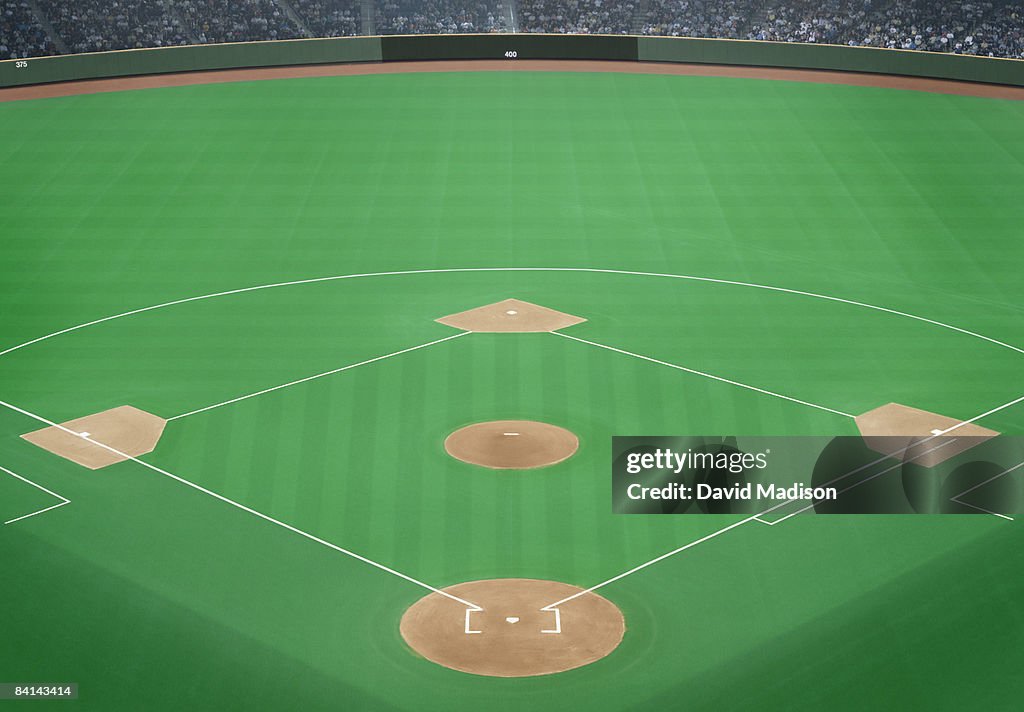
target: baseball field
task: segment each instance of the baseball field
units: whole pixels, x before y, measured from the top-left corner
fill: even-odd
[[[612,435],[857,435],[854,417],[892,401],[1014,435],[1024,434],[1024,132],[1024,102],[884,88],[758,79],[586,72],[438,72],[213,83],[0,103],[0,255],[0,445],[0,682],[79,683],[78,701],[34,702],[34,708],[109,710],[250,710],[1017,709],[1024,692],[1023,537],[1019,522],[1003,516],[798,516],[772,526],[733,515],[653,516],[612,514],[610,468]],[[439,589],[489,579],[539,579],[598,592],[621,613],[625,633],[594,661],[542,676],[475,674],[427,659],[402,636],[403,614],[426,595],[457,628],[480,625],[484,634],[555,623],[536,609],[474,612]],[[531,421],[559,426],[579,440],[566,460],[533,469],[492,469],[451,457],[444,443],[458,429],[488,421]],[[75,430],[85,449],[121,461],[91,470],[21,436],[124,405],[158,417],[164,430],[151,452],[123,457]],[[585,319],[561,330],[478,334],[435,320],[509,299]],[[534,647],[592,625],[573,605],[563,604],[564,633],[534,636]]]

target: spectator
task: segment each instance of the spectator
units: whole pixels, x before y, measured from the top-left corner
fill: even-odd
[[[168,14],[164,3],[159,0],[39,0],[39,6],[72,53],[76,53],[185,44],[189,41],[182,27]]]
[[[291,4],[313,34],[318,37],[333,37],[359,35],[361,28],[361,3],[357,0],[291,0]]]
[[[520,29],[525,32],[598,34],[628,34],[632,27],[633,17],[637,10],[637,0],[520,0]]]
[[[26,0],[0,0],[0,59],[16,59],[57,54],[56,48],[36,19]]]
[[[641,34],[840,44],[1024,59],[1024,0],[518,0],[519,30],[524,32],[622,34],[640,30]],[[192,39],[204,43],[287,39],[302,36],[285,7],[288,3],[315,36],[342,36],[360,34],[363,0],[38,0],[39,6],[71,51],[78,52],[185,44]],[[502,0],[375,0],[377,31],[383,34],[509,32],[510,28]],[[0,57],[19,58],[57,53],[26,0],[0,0]]]
[[[431,34],[454,33],[483,33],[507,30],[498,0],[487,1],[483,0],[379,0],[377,7],[377,31],[381,34]]]
[[[738,0],[651,0],[641,34],[652,35],[737,39],[746,37],[745,30],[749,23],[749,11],[751,3]]]
[[[272,0],[175,0],[175,6],[179,8],[185,20],[202,43],[240,42],[297,38],[303,36],[281,6]]]

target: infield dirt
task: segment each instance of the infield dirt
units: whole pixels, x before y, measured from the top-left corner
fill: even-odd
[[[872,450],[884,455],[899,453],[898,459],[928,467],[933,467],[971,448],[999,435],[999,433],[973,423],[962,425],[960,420],[896,403],[890,403],[857,416],[855,421],[865,443]],[[947,435],[942,432],[955,427]]]
[[[130,406],[121,406],[109,410],[62,423],[60,428],[52,426],[25,434],[22,438],[43,449],[90,469],[98,469],[129,459],[85,439],[82,435],[131,457],[135,457],[151,452],[161,437],[166,422],[163,418]]]
[[[556,464],[569,458],[577,451],[579,444],[578,437],[569,430],[543,422],[522,420],[500,420],[473,424],[459,429],[447,437],[444,446],[449,455],[464,462],[494,469],[531,469]]]
[[[496,677],[520,677],[553,674],[592,663],[610,654],[622,641],[626,628],[623,615],[613,603],[594,593],[587,593],[561,606],[558,614],[541,608],[584,590],[572,585],[554,581],[531,579],[491,579],[458,584],[445,588],[446,592],[472,602],[484,609],[470,613],[467,632],[466,607],[436,592],[427,595],[408,608],[400,622],[400,634],[415,652],[440,665],[463,672]]]

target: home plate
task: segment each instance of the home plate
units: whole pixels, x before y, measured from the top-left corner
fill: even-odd
[[[513,624],[517,623],[520,619],[519,617],[506,617],[506,619],[505,619],[508,623]]]

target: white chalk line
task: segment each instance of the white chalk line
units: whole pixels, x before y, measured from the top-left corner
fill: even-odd
[[[894,470],[901,469],[906,463],[901,461],[896,464],[885,469],[849,486],[837,491],[837,494],[841,494],[873,480]],[[771,522],[772,525],[779,524],[814,507],[823,500],[813,500],[811,503],[789,514]],[[957,441],[957,438],[953,438],[914,456],[910,461],[931,453]]]
[[[972,504],[954,499],[954,501],[962,505],[976,510],[985,513],[1010,521],[1015,521],[1012,517]]]
[[[1022,462],[978,484],[973,486],[962,492],[950,498],[950,500],[957,503],[1013,522],[1014,518],[1004,514],[992,511],[970,503],[962,501],[960,498],[973,491],[1019,469],[1024,466],[1024,462]]]
[[[245,395],[183,413],[166,419],[171,421],[187,417],[208,411],[227,405],[236,403],[275,391],[346,371],[359,367],[411,352],[468,335],[473,332],[463,331],[456,334],[415,346],[372,358],[363,361],[295,380]]]
[[[849,418],[854,419],[856,416],[842,411],[785,395],[726,378],[680,365],[671,363],[643,355],[562,333],[558,331],[551,332],[561,337],[636,358],[653,363],[682,371],[763,394]]]
[[[762,517],[773,511],[799,500],[791,499],[780,503],[659,556],[579,592],[541,608],[540,610],[548,611],[582,596],[595,591],[661,561],[714,538],[745,524],[754,521],[772,525]],[[958,423],[938,433],[919,440],[836,478],[825,484],[827,486],[902,453],[913,447],[920,447],[922,444],[951,432],[971,423],[1024,401],[1024,395],[991,409],[970,419]]]
[[[2,356],[48,339],[112,320],[186,303],[267,289],[340,280],[389,276],[459,273],[503,272],[561,272],[611,274],[667,278],[745,287],[809,297],[865,308],[919,321],[967,335],[1022,354],[1024,350],[1003,341],[957,326],[902,311],[855,300],[812,292],[756,283],[680,274],[594,268],[552,267],[492,267],[488,268],[453,268],[391,271],[338,275],[273,283],[234,289],[179,299],[123,312],[69,327],[47,334],[0,351]],[[188,485],[204,491],[198,486],[169,473],[161,472]],[[227,502],[262,517],[266,516],[224,498]],[[984,414],[969,421],[965,421],[947,430],[952,430],[988,414]],[[751,521],[760,515],[756,515],[736,525]],[[139,460],[129,457],[147,467],[153,467]],[[432,589],[451,598],[455,598],[439,590]],[[206,491],[219,499],[223,496]],[[316,538],[303,532],[295,531],[305,536]],[[551,609],[562,601],[541,610]],[[427,584],[413,581],[429,589]],[[335,547],[327,542],[319,541],[328,546]],[[287,528],[291,527],[269,519]],[[1010,403],[992,411],[1014,404]],[[719,531],[728,531],[731,526]]]
[[[465,611],[465,621],[464,634],[482,634],[482,631],[473,629],[471,629],[471,615],[474,611],[474,608],[467,608]],[[480,610],[482,609],[475,609]]]
[[[746,518],[722,528],[700,538],[632,568],[600,583],[541,608],[542,611],[551,611],[562,605],[579,597],[597,590],[670,557],[680,553],[719,536],[753,520],[757,516],[765,514],[778,507],[784,506],[788,502],[783,502],[768,510]]]
[[[554,613],[555,623],[555,627],[552,629],[543,629],[539,632],[543,634],[561,634],[562,631],[560,609],[554,608],[550,611]]]
[[[507,272],[560,272],[606,274],[677,279],[759,289],[826,300],[878,311],[919,321],[974,337],[1024,355],[1024,349],[964,328],[898,310],[849,299],[812,292],[756,283],[690,275],[596,268],[560,267],[482,267],[478,268],[447,268],[391,271],[337,275],[272,283],[228,290],[174,300],[112,315],[62,329],[8,348],[0,352],[1,356],[54,337],[113,320],[167,307],[198,301],[268,289],[350,279],[433,274]]]
[[[1,406],[85,440],[110,452],[212,497],[248,513],[281,527],[310,540],[433,592],[455,601],[474,610],[484,610],[477,605],[354,552],[339,546],[258,511],[161,468],[134,457],[89,437],[84,437],[80,434],[53,421],[14,405],[0,400]]]
[[[45,487],[22,476],[0,465],[0,471],[4,472],[28,484],[61,501],[58,503],[50,506],[18,517],[4,522],[4,525],[12,524],[19,521],[56,509],[70,503],[70,500],[50,490]]]
[[[945,429],[932,431],[931,435],[920,440],[914,441],[906,446],[881,457],[825,484],[832,484],[839,480],[873,466],[893,457],[901,455],[910,449],[915,448],[936,438],[944,436],[962,427],[975,422],[983,418],[1013,406],[1024,401],[1024,395],[988,410],[967,420],[959,422]],[[774,521],[763,520],[755,517],[756,521],[771,526],[789,518],[788,516]],[[817,500],[806,508],[810,508],[820,500]],[[954,442],[955,438],[943,444],[948,444]],[[861,483],[868,481],[864,479]]]

